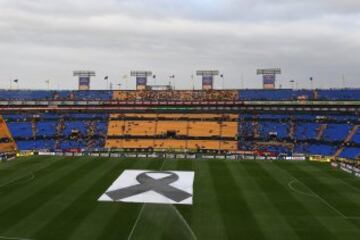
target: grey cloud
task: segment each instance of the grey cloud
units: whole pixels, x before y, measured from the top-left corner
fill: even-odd
[[[113,81],[119,82],[130,69],[152,69],[158,76],[157,83],[167,83],[169,73],[176,74],[176,87],[187,88],[193,86],[189,76],[198,68],[218,68],[225,74],[225,86],[229,88],[246,87],[261,87],[261,80],[255,74],[256,67],[281,66],[284,70],[278,81],[285,87],[289,86],[288,79],[296,79],[301,87],[308,87],[308,76],[314,76],[317,87],[337,87],[342,86],[341,75],[345,74],[348,85],[360,87],[358,65],[360,61],[360,30],[359,11],[360,5],[358,1],[312,0],[297,1],[293,0],[219,1],[212,0],[196,1],[144,0],[114,1],[76,0],[56,1],[34,0],[0,0],[0,66],[0,87],[7,87],[10,79],[14,77],[21,79],[21,86],[41,88],[45,86],[44,79],[51,78],[53,87],[76,88],[76,83],[71,76],[71,71],[75,69],[95,69],[98,73],[98,78],[92,82],[95,88],[104,88],[104,83],[101,76],[110,75]],[[239,80],[242,72],[244,77],[244,84]],[[223,85],[218,81],[218,86]]]

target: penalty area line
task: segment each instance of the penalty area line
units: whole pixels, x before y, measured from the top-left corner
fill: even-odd
[[[293,179],[293,180],[288,183],[289,188],[297,193],[303,194],[307,196],[316,198],[318,199],[329,208],[338,215],[345,219],[351,218],[353,217],[348,217],[346,216],[340,211],[333,206],[323,198],[316,193],[309,187],[301,181],[296,178]],[[294,182],[297,181],[305,186],[311,193],[312,194],[305,193],[301,191],[296,190],[292,185],[293,181]]]
[[[145,206],[145,202],[142,206],[142,207],[133,226],[131,231],[127,239],[129,240],[133,237],[131,236],[133,235],[137,225],[140,219]]]
[[[195,234],[190,226],[183,216],[178,210],[175,206],[171,205],[170,204],[171,208],[172,206],[173,208],[179,217],[185,224],[186,228],[187,227],[191,234],[193,239],[196,240],[197,240],[197,238]]]

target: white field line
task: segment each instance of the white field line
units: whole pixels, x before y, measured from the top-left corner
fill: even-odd
[[[131,239],[137,225],[140,219],[145,206],[145,203],[143,203],[143,204],[134,224],[130,233],[129,234],[127,239],[129,240]],[[161,170],[163,167],[166,159],[164,158],[159,170]]]
[[[197,240],[197,238],[195,234],[190,226],[183,216],[174,205],[170,205],[175,211],[178,216],[180,217],[181,221],[183,221],[183,222],[188,230],[190,231],[191,235],[194,240]]]
[[[19,184],[23,184],[31,181],[35,178],[35,176],[32,171],[29,179],[26,179],[22,180],[23,177],[18,179],[16,179],[12,181],[5,183],[1,185],[0,186],[0,190],[1,192],[1,188],[6,187],[6,186],[14,184],[15,185]]]
[[[288,172],[282,169],[281,169],[282,171],[288,175],[288,176],[294,178],[288,184],[289,189],[299,194],[301,194],[306,195],[310,197],[317,198],[329,208],[340,216],[345,219],[360,219],[360,217],[358,216],[345,216],[345,215],[330,204],[323,198],[321,197],[317,194],[309,187],[301,181],[296,178]],[[294,188],[292,185],[294,181],[298,181],[299,182],[305,186],[310,190],[312,194],[305,193]]]
[[[126,239],[130,240],[132,237],[136,227],[140,219],[145,206],[145,202],[142,206],[140,211],[134,224],[130,233],[129,234],[128,238]]]
[[[177,214],[184,223],[186,227],[187,227],[190,232],[193,239],[196,240],[197,240],[197,238],[195,234],[190,226],[183,216],[178,210],[175,206],[171,205],[170,204],[171,208],[172,206],[173,208]]]
[[[295,178],[288,184],[288,185],[291,190],[296,192],[297,193],[303,194],[308,196],[313,197],[318,199],[329,208],[334,212],[340,216],[345,219],[354,218],[359,218],[357,217],[348,217],[344,215],[344,214],[329,203],[323,198],[314,192],[314,191],[301,181]],[[293,186],[292,188],[292,184],[294,181],[298,181],[299,182],[308,188],[311,193],[312,194],[308,194],[301,191],[296,190]]]
[[[294,185],[291,185],[297,181],[297,179],[294,179],[288,183],[288,187],[293,191],[299,194],[300,194],[312,197],[316,197],[315,195],[304,192],[299,190],[292,186]]]
[[[191,227],[190,227],[188,223],[184,218],[180,212],[179,212],[175,206],[171,205],[170,205],[175,211],[176,213],[184,223],[186,227],[190,232],[193,239],[196,240],[197,240],[197,238]],[[131,231],[127,239],[129,240],[131,239],[135,229],[139,221],[143,211],[146,204],[144,203],[139,213]],[[160,171],[163,167],[165,162],[165,158],[160,168]]]

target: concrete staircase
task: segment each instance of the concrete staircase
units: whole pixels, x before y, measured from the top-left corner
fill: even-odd
[[[322,137],[326,128],[327,128],[327,124],[321,124],[318,130],[317,137],[316,135],[316,140],[319,140],[317,141],[321,140]]]

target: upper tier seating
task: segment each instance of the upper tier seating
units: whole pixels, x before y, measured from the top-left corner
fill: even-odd
[[[260,89],[246,89],[242,90],[239,90],[239,100],[272,100],[276,101],[305,99],[312,100],[322,100],[326,101],[333,100],[360,100],[360,89],[332,89],[302,90],[280,89],[272,89],[268,90]]]
[[[322,90],[317,90],[318,98],[318,100],[360,100],[360,89],[320,89]]]
[[[108,100],[112,99],[112,91],[104,90],[79,91],[60,90],[60,91],[37,90],[0,90],[0,100],[51,100],[55,99],[60,100]]]
[[[272,100],[276,101],[287,100],[296,100],[300,97],[301,97],[305,96],[308,100],[312,98],[312,91],[306,90],[301,90],[281,89],[268,90],[260,89],[246,89],[242,90],[239,90],[239,96],[240,100]]]
[[[123,100],[166,100],[175,101],[179,100],[183,101],[200,100],[214,101],[233,100],[275,100],[275,101],[304,99],[313,100],[360,100],[360,89],[328,89],[306,90],[276,89],[264,90],[266,89],[244,89],[242,90],[234,90],[194,91],[183,90],[177,91],[119,91],[99,90],[79,91],[61,90],[57,91],[41,90],[0,90],[0,100],[48,100],[52,99],[69,100],[108,100],[112,99]]]

